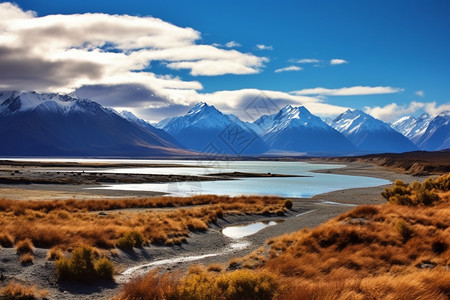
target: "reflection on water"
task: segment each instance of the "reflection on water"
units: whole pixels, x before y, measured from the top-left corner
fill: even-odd
[[[284,221],[285,220],[278,220],[276,221],[267,221],[257,222],[249,224],[243,225],[231,226],[227,227],[222,230],[222,233],[226,236],[233,239],[240,239],[254,234],[267,227],[276,225]]]
[[[200,161],[175,161],[171,163],[184,164],[197,167],[146,168],[124,169],[109,169],[109,172],[115,172],[149,174],[203,175],[214,173],[234,172],[257,173],[266,173],[305,176],[309,177],[275,177],[253,178],[243,178],[235,180],[191,182],[167,183],[127,184],[119,184],[107,185],[99,188],[115,190],[146,191],[160,192],[178,196],[186,196],[204,194],[227,195],[231,196],[246,195],[271,195],[285,197],[310,197],[319,194],[344,189],[376,186],[390,184],[387,180],[369,177],[316,173],[310,171],[315,170],[342,168],[345,165],[319,164],[311,164],[303,162],[257,161],[238,161],[218,162],[213,165],[208,165],[208,162]]]

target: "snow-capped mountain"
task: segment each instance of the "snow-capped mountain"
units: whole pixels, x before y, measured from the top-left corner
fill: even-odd
[[[408,116],[401,118],[392,124],[391,127],[405,136],[414,142],[414,140],[420,137],[426,130],[432,118],[431,118],[429,114],[425,113],[420,116],[416,118],[412,116]]]
[[[2,142],[0,146],[0,155],[9,156],[77,156],[93,155],[116,156],[133,156],[174,155],[188,152],[181,149],[171,142],[164,139],[154,132],[143,128],[125,119],[111,109],[105,108],[95,102],[85,99],[79,99],[66,95],[50,94],[3,92],[0,96],[0,138]]]
[[[415,137],[414,141],[419,148],[419,149],[431,151],[437,150],[450,149],[450,112],[448,112],[437,116],[430,121],[427,127],[424,132],[420,135]]]
[[[254,122],[259,127],[264,139],[272,149],[297,152],[302,152],[326,154],[347,154],[356,151],[356,147],[351,143],[341,134],[326,124],[318,117],[313,115],[304,107],[294,107],[287,105],[276,114],[263,116]]]
[[[373,153],[392,152],[404,152],[417,150],[417,147],[408,139],[400,133],[391,128],[389,125],[359,110],[347,110],[332,121],[330,125],[345,136],[356,146],[362,151]]]
[[[192,108],[186,115],[163,120],[156,125],[156,127],[165,130],[187,148],[197,151],[210,153],[239,155],[244,154],[260,154],[267,151],[267,146],[257,134],[243,122],[238,119],[234,116],[228,116],[223,114],[213,106],[201,102]]]

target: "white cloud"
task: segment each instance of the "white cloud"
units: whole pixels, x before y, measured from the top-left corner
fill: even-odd
[[[365,112],[371,115],[376,118],[387,122],[391,122],[395,121],[401,117],[401,116],[414,114],[416,111],[425,107],[425,104],[420,102],[412,102],[408,105],[398,105],[397,103],[393,103],[386,105],[383,107],[378,106],[370,107],[366,106],[364,109]]]
[[[150,71],[152,62],[163,62],[171,69],[187,69],[194,75],[251,74],[260,72],[269,59],[251,54],[227,49],[220,49],[211,45],[202,45],[197,43],[201,38],[200,33],[192,28],[183,28],[153,17],[139,17],[124,15],[112,15],[97,13],[66,15],[50,15],[38,18],[34,12],[24,11],[14,4],[0,2],[0,89],[27,90],[34,90],[42,92],[71,92],[86,85],[91,86],[135,85],[144,87],[171,101],[188,102],[183,97],[203,88],[199,81],[186,81],[174,75],[158,75]]]
[[[450,113],[450,104],[443,104],[439,106],[436,106],[436,102],[431,102],[429,103],[425,103],[425,111],[431,115],[431,116],[435,116],[444,113]]]
[[[397,103],[393,103],[386,105],[382,107],[379,106],[369,107],[368,106],[364,108],[365,112],[373,116],[374,117],[382,120],[388,122],[396,121],[401,117],[407,115],[414,115],[421,110],[426,112],[432,116],[435,116],[450,111],[450,104],[443,104],[439,106],[436,106],[436,102],[418,102],[414,101],[407,105],[398,105]]]
[[[241,44],[238,43],[234,41],[230,41],[226,43],[225,46],[226,47],[228,48],[232,48],[241,47]]]
[[[313,58],[305,58],[303,59],[294,60],[292,61],[300,64],[319,63],[320,61],[320,60]]]
[[[256,46],[258,50],[273,50],[273,46],[269,45],[257,44]]]
[[[419,90],[415,92],[415,95],[419,97],[424,97],[425,93],[424,95],[424,91],[420,90]]]
[[[311,89],[305,89],[291,92],[292,94],[299,95],[310,95],[331,96],[345,96],[360,95],[364,95],[385,94],[398,93],[403,91],[403,89],[386,86],[378,86],[374,87],[366,86],[356,86],[352,87],[346,87],[335,89],[331,89],[320,87],[315,88]]]
[[[330,65],[335,65],[346,64],[349,62],[343,59],[331,59],[330,61]]]
[[[265,114],[270,114],[277,113],[283,107],[288,104],[295,106],[304,106],[314,114],[325,117],[336,116],[349,108],[347,107],[337,106],[321,102],[321,100],[313,97],[300,96],[278,91],[253,89],[243,89],[239,90],[232,90],[220,91],[213,93],[198,94],[197,102],[201,100],[213,105],[225,113],[232,113],[237,115],[241,120],[254,121],[259,117]],[[262,97],[269,100],[265,102],[269,105],[269,109],[257,101]],[[256,115],[247,113],[254,109],[259,112]]]
[[[285,68],[276,69],[275,72],[276,73],[291,71],[298,71],[303,70],[303,68],[298,66],[290,65],[292,66],[283,67]]]

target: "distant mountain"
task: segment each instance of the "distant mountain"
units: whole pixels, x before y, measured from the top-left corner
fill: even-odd
[[[396,153],[417,150],[417,147],[407,138],[400,133],[391,128],[389,125],[359,110],[347,110],[332,121],[330,125],[345,136],[363,152],[374,153],[392,152]]]
[[[221,154],[246,155],[251,155],[264,153],[268,150],[267,146],[259,136],[248,126],[233,115],[224,115],[213,106],[201,102],[191,109],[186,115],[163,120],[156,125],[156,127],[165,130],[183,145],[188,148],[196,151]]]
[[[391,127],[405,136],[414,142],[416,140],[425,132],[432,118],[431,118],[429,114],[425,113],[420,116],[416,118],[412,116],[407,116],[400,119],[393,123],[392,123]]]
[[[348,154],[356,151],[356,147],[337,131],[329,126],[318,117],[313,115],[304,107],[294,107],[287,105],[276,114],[263,116],[253,123],[260,128],[259,132],[262,133],[263,139],[267,142],[271,149],[295,152],[303,152],[328,155],[343,154]]]
[[[437,116],[431,120],[423,133],[419,136],[415,137],[414,141],[419,148],[419,149],[431,151],[436,150],[450,149],[450,113],[448,112]]]
[[[103,107],[97,103],[92,101],[59,94],[40,94],[33,92],[26,93],[2,92],[0,96],[0,138],[2,142],[0,146],[0,155],[5,156],[163,156],[189,154],[189,152],[181,149],[172,141],[166,140],[153,130],[144,128],[123,118],[113,110]]]
[[[122,111],[120,114],[123,118],[157,135],[167,141],[168,141],[181,148],[183,148],[183,147],[178,141],[165,131],[161,129],[155,127],[148,122],[135,116],[132,112],[126,111]]]

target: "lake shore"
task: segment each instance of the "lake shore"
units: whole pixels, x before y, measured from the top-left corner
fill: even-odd
[[[159,265],[164,271],[185,270],[190,264],[199,264],[220,263],[226,268],[229,260],[236,257],[242,257],[263,246],[267,239],[304,228],[312,228],[358,205],[369,204],[381,204],[386,202],[380,194],[386,186],[379,187],[348,189],[317,195],[311,198],[293,198],[293,208],[287,212],[285,216],[269,217],[258,215],[226,215],[215,223],[210,225],[209,230],[204,233],[191,233],[186,243],[179,246],[164,247],[160,246],[150,246],[125,252],[119,250],[117,255],[112,258],[119,273],[125,272],[128,268],[166,259],[185,258],[185,262],[176,261]],[[0,251],[2,258],[0,271],[8,278],[14,278],[19,281],[32,283],[49,290],[52,299],[66,298],[64,299],[110,298],[115,295],[120,287],[120,283],[128,279],[120,275],[115,276],[117,283],[105,283],[93,286],[87,286],[76,284],[60,284],[56,282],[53,264],[45,261],[46,249],[36,249],[35,264],[25,267],[20,265],[19,258],[14,249],[3,247]],[[37,199],[86,199],[140,197],[148,197],[153,194],[146,192],[137,192],[109,190],[84,190],[82,185],[16,185],[12,187],[0,186],[1,197],[20,200]],[[392,181],[399,178],[409,183],[419,178],[402,174],[369,164],[361,163],[347,163],[347,167],[339,169],[322,170],[318,172],[383,178]],[[224,236],[220,231],[227,226],[252,222],[281,219],[285,221],[275,226],[268,227],[251,236],[238,240],[234,240]],[[232,243],[246,243],[246,247],[242,249],[229,249]],[[144,268],[135,272],[132,276],[138,275],[148,270]],[[202,259],[187,261],[187,259],[204,255]]]

